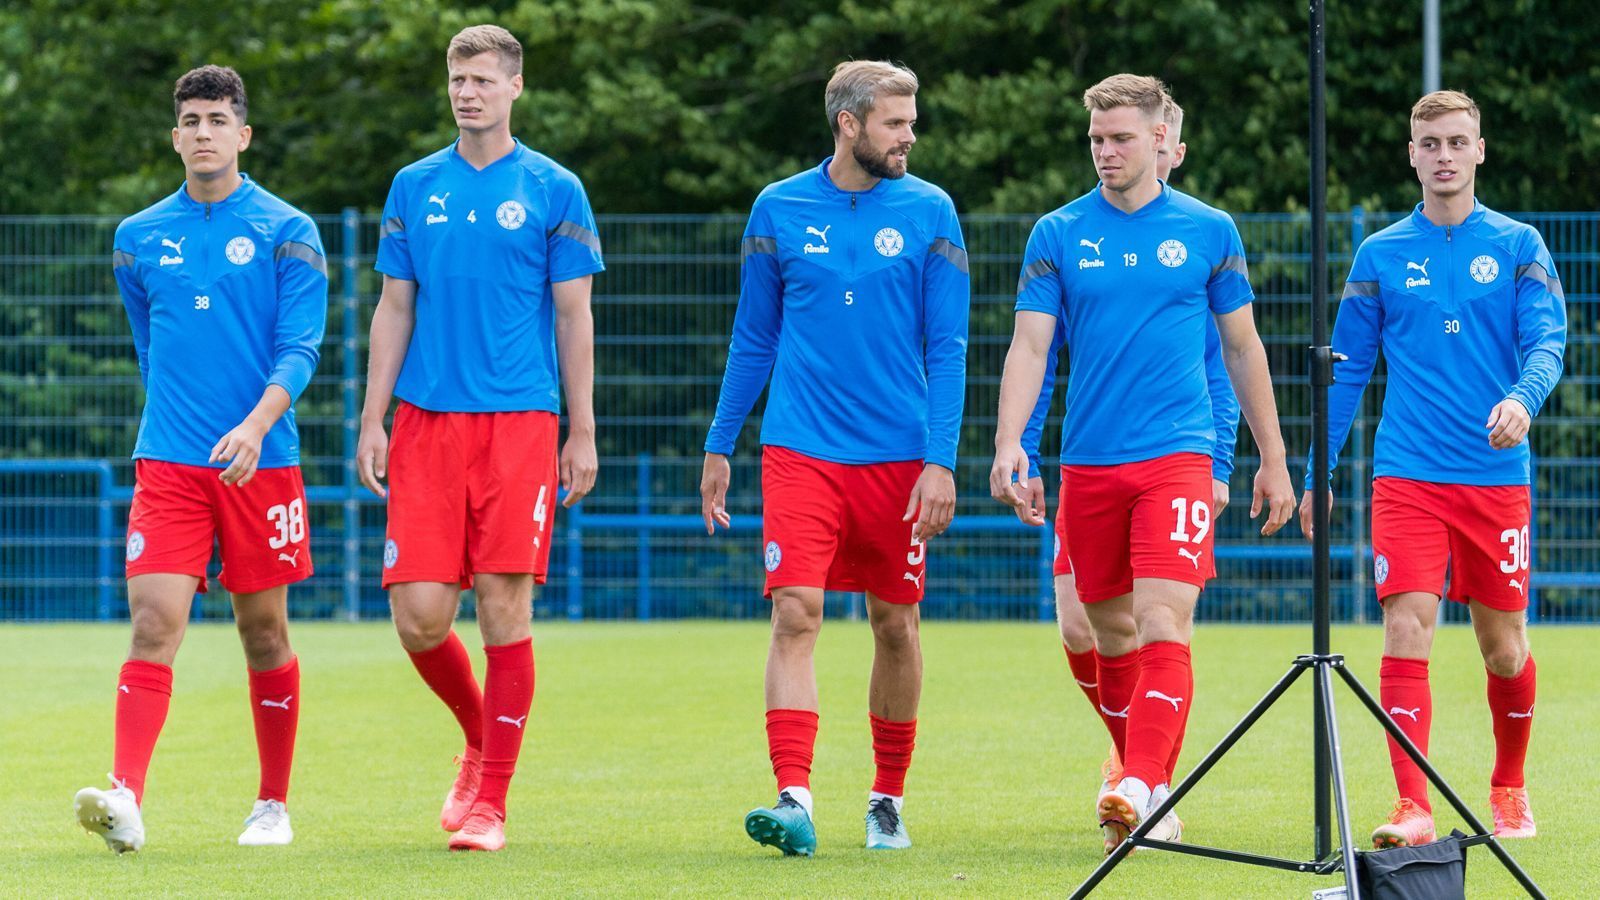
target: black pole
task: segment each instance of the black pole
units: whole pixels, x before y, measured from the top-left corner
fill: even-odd
[[[1313,654],[1323,658],[1330,653],[1329,483],[1327,390],[1332,381],[1332,353],[1328,344],[1327,321],[1325,71],[1324,0],[1311,0],[1309,55],[1310,91],[1310,192],[1312,341],[1310,362],[1313,490]],[[1330,810],[1330,760],[1324,692],[1316,691],[1313,699],[1314,739],[1314,854],[1319,861],[1331,855]]]

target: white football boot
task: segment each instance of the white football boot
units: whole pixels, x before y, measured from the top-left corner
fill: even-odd
[[[145,832],[139,807],[131,789],[113,779],[113,787],[109,792],[87,786],[76,793],[74,800],[74,807],[78,821],[84,829],[103,838],[110,849],[117,853],[136,852],[144,846]]]

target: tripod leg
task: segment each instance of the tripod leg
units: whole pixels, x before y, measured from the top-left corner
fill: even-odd
[[[1135,838],[1142,838],[1161,817],[1174,808],[1182,797],[1207,773],[1306,670],[1306,666],[1297,661],[1294,665],[1171,793],[1165,801],[1148,814],[1140,826],[1109,855],[1071,895],[1072,900],[1082,900],[1133,850]]]
[[[1369,712],[1423,772],[1431,783],[1477,835],[1491,835],[1486,845],[1530,896],[1543,900],[1545,896],[1535,883],[1476,816],[1413,743],[1383,710],[1381,706],[1346,667],[1340,665],[1335,667],[1343,680]]]
[[[1330,768],[1327,773],[1318,773],[1319,783],[1329,783],[1325,775],[1331,775],[1332,797],[1341,846],[1348,900],[1362,900],[1356,864],[1356,854],[1349,814],[1333,689],[1332,677],[1328,671],[1330,663],[1320,661],[1314,675],[1324,717],[1322,732],[1326,739],[1325,752]]]

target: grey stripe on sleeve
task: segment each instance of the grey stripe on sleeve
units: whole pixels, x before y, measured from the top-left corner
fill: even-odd
[[[1549,273],[1539,262],[1533,262],[1516,267],[1516,279],[1527,277],[1545,286],[1554,297],[1564,302],[1564,292],[1559,278]]]
[[[1212,270],[1211,279],[1225,272],[1232,270],[1248,280],[1248,272],[1245,257],[1236,255],[1226,257]]]
[[[112,265],[113,269],[134,266],[136,260],[133,254],[120,250],[114,249],[112,256]]]
[[[1346,299],[1355,296],[1375,297],[1379,295],[1379,281],[1347,281],[1341,299]]]
[[[327,270],[324,256],[309,244],[296,241],[286,241],[275,249],[274,256],[275,260],[280,260],[285,258],[296,259],[306,263],[321,274],[326,275]]]
[[[1023,268],[1016,291],[1020,294],[1029,283],[1037,278],[1058,272],[1057,266],[1050,259],[1039,259]]]
[[[968,274],[968,259],[967,252],[962,248],[957,246],[947,238],[938,238],[930,245],[929,252],[933,254],[944,258],[964,274]]]
[[[390,217],[383,220],[380,226],[380,239],[384,238],[396,233],[402,233],[406,230],[403,221],[398,217]]]
[[[772,237],[752,236],[743,239],[741,247],[742,253],[741,264],[752,255],[759,254],[777,254],[777,248],[776,239]]]
[[[563,221],[560,225],[550,231],[548,235],[564,237],[576,241],[596,253],[601,253],[601,241],[595,233],[575,223],[568,221]]]

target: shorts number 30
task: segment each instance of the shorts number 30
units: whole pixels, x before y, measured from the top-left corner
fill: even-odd
[[[1528,570],[1530,562],[1529,533],[1528,526],[1520,529],[1505,529],[1500,536],[1501,542],[1507,544],[1508,558],[1500,561],[1500,567],[1504,573],[1514,574],[1520,570]]]

